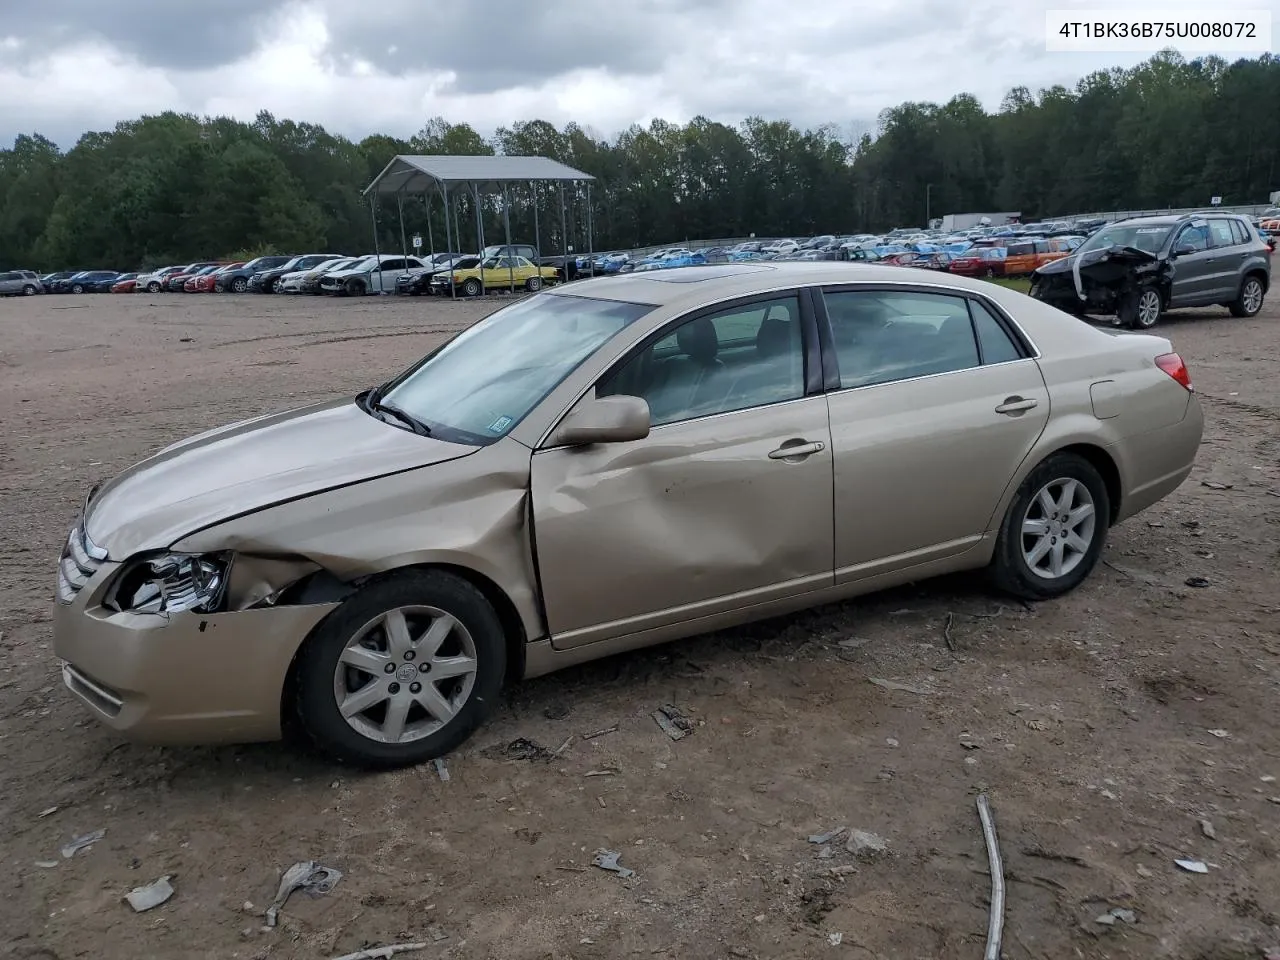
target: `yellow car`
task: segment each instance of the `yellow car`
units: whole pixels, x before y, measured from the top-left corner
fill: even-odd
[[[485,261],[478,267],[455,270],[451,273],[439,274],[432,282],[447,293],[451,282],[464,296],[477,296],[485,289],[509,289],[513,286],[534,292],[542,288],[544,284],[556,282],[559,278],[559,271],[553,267],[539,267],[526,258],[513,256],[492,258]]]

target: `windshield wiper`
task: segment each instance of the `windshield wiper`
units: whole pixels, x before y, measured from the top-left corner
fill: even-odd
[[[406,425],[416,434],[422,436],[430,436],[431,432],[430,427],[394,404],[388,404],[377,399],[375,394],[369,398],[369,408],[375,412],[389,415]]]

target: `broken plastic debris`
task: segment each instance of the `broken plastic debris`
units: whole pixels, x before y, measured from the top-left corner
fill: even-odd
[[[1139,876],[1145,878],[1150,878],[1154,876],[1154,872],[1145,866],[1143,865],[1137,865],[1136,871]]]
[[[59,862],[55,860],[43,860],[41,861],[35,861],[34,865],[39,868],[48,869],[56,868],[59,864]]]
[[[148,884],[136,887],[127,894],[126,898],[132,908],[139,913],[152,909],[164,903],[173,896],[175,891],[170,882],[172,875],[165,875]]]
[[[825,833],[814,835],[809,835],[807,839],[809,843],[823,845],[828,844],[844,834],[848,830],[847,826],[840,826]]]
[[[266,912],[266,927],[273,928],[277,925],[278,914],[294,891],[302,889],[315,897],[329,893],[344,875],[338,870],[320,865],[313,861],[304,861],[293,864],[283,875],[275,898]]]
[[[1199,819],[1199,826],[1202,833],[1206,838],[1213,840],[1217,840],[1216,832],[1211,822],[1206,819]]]
[[[1175,859],[1174,863],[1185,871],[1200,874],[1208,874],[1208,868],[1204,862],[1186,859]]]
[[[627,879],[635,875],[635,871],[619,865],[620,852],[601,849],[596,854],[593,860],[593,865],[601,869],[615,873],[623,879]]]
[[[105,837],[105,830],[101,829],[75,838],[61,848],[62,857],[68,859],[73,857],[81,850],[88,848]]]
[[[1202,576],[1193,576],[1188,578],[1183,582],[1188,586],[1194,588],[1206,588],[1211,585],[1209,580]]]
[[[837,931],[838,932],[831,932],[828,936],[828,943],[832,946],[839,946],[842,942],[843,937],[842,933]]]
[[[653,717],[662,730],[674,741],[682,739],[692,733],[695,724],[676,707],[670,703],[662,706],[652,714]]]
[[[868,677],[869,682],[886,689],[920,695],[927,695],[929,691],[920,687],[896,681],[872,677]]]
[[[1114,908],[1096,918],[1094,922],[1106,925],[1114,925],[1117,921],[1128,924],[1136,924],[1136,915],[1134,911],[1122,908]]]
[[[1217,482],[1218,481],[1205,480],[1201,481],[1201,485],[1207,488],[1220,491],[1233,489],[1233,484]]]
[[[855,855],[864,858],[872,858],[887,851],[889,841],[877,834],[855,829],[850,834],[846,844],[846,849]]]
[[[1211,729],[1207,731],[1210,735],[1220,739],[1228,738],[1230,735],[1228,731],[1224,729]]]
[[[47,808],[38,814],[38,819],[43,819],[48,817],[57,812],[59,807],[55,805]]]
[[[437,757],[434,761],[434,766],[440,780],[447,783],[451,778],[445,760]]]

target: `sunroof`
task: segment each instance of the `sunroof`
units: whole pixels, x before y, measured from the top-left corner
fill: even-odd
[[[758,264],[724,264],[722,265],[692,266],[662,269],[642,272],[639,276],[649,280],[671,283],[690,283],[726,277],[752,274],[772,270],[772,267]]]

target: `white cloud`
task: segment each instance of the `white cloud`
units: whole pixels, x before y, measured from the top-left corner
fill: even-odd
[[[877,5],[831,0],[635,0],[624,7],[574,0],[545,7],[518,3],[531,19],[529,31],[468,36],[466,5],[425,16],[418,2],[385,0],[375,7],[324,0],[261,3],[250,42],[230,47],[222,62],[175,66],[173,50],[163,46],[166,20],[150,24],[145,45],[77,28],[72,0],[59,0],[69,19],[38,42],[22,33],[23,17],[7,20],[0,34],[0,142],[36,129],[68,148],[79,133],[164,109],[251,119],[259,110],[314,123],[356,138],[375,132],[408,137],[433,115],[471,124],[485,134],[518,120],[540,118],[562,125],[570,120],[609,133],[659,117],[682,123],[699,113],[730,124],[754,113],[807,126],[873,122],[881,110],[907,100],[943,100],[970,91],[992,110],[1011,86],[1069,85],[1093,69],[1137,64],[1146,54],[1049,54],[1044,49],[1045,9],[1091,6],[1084,0],[929,0]],[[1192,0],[1130,0],[1125,5],[1166,15],[1177,10],[1215,12]],[[97,0],[95,17],[107,16],[143,0]],[[170,17],[173,31],[199,29],[185,17]],[[1280,24],[1280,0],[1250,3],[1270,10]],[[363,17],[363,34],[353,27],[353,13]]]

